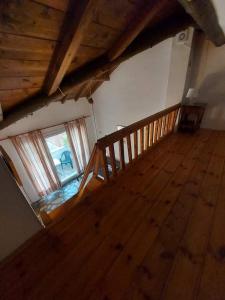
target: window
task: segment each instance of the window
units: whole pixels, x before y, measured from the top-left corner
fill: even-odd
[[[88,139],[86,126],[84,118],[80,118],[57,126],[49,127],[41,130],[37,130],[10,138],[11,139],[18,153],[34,187],[41,197],[47,195],[60,188],[60,185],[63,185],[78,175],[82,175],[83,172],[88,162],[90,153],[89,150]]]
[[[61,130],[61,132],[55,133],[47,136],[45,139],[47,146],[53,162],[53,165],[60,181],[62,185],[63,184],[74,177],[78,175],[78,171],[74,162],[74,160],[71,149],[69,144],[67,135],[65,130]]]

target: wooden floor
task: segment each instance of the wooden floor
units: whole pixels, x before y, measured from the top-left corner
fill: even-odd
[[[207,131],[202,130],[194,135],[175,134],[169,137],[142,158],[128,171],[121,176],[116,182],[106,186],[79,205],[63,220],[36,236],[15,254],[7,259],[0,268],[0,299],[32,300],[59,299],[93,299],[97,300],[124,299],[139,299],[154,300],[158,299],[177,300],[195,299],[202,300],[225,300],[225,132]]]

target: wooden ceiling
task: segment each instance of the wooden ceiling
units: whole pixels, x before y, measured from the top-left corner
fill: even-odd
[[[123,61],[129,57],[152,46],[158,42],[176,33],[190,25],[193,20],[185,11],[180,1],[173,0],[71,0],[0,0],[0,102],[2,106],[4,117],[1,128],[8,125],[29,113],[52,101],[60,100],[64,101],[72,97],[77,100],[81,97],[89,97],[103,81],[109,80],[110,73]]]

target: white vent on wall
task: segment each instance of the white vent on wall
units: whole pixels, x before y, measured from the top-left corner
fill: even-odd
[[[4,120],[3,119],[3,113],[1,103],[0,104],[0,121]]]
[[[190,30],[188,29],[184,31],[182,31],[176,35],[176,40],[177,44],[186,45],[190,45],[191,43],[191,37],[192,35],[190,34]]]

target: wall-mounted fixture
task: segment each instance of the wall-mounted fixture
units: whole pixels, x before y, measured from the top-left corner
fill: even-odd
[[[177,44],[180,45],[184,45],[190,47],[191,45],[193,34],[191,33],[193,33],[192,29],[189,28],[185,30],[180,32],[177,34],[175,39]]]
[[[185,104],[192,104],[192,103],[194,100],[195,99],[198,97],[198,93],[199,94],[197,89],[195,88],[189,88],[187,93],[186,98]]]

